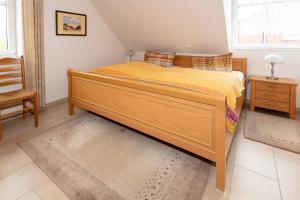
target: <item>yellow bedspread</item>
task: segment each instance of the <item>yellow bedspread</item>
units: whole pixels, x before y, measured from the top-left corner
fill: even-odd
[[[222,72],[199,70],[194,69],[190,68],[170,67],[170,68],[163,67],[143,62],[136,61],[122,64],[98,68],[92,71],[94,73],[98,73],[98,74],[114,76],[126,78],[131,78],[139,80],[143,80],[183,87],[183,88],[195,90],[210,95],[215,95],[221,93],[225,95],[227,99],[227,107],[233,112],[236,106],[236,99],[241,96],[244,89],[245,89],[243,84],[239,78],[235,75],[228,72]],[[231,132],[234,130],[236,124],[231,121],[231,125],[227,120],[227,126]],[[232,113],[227,113],[227,117]]]

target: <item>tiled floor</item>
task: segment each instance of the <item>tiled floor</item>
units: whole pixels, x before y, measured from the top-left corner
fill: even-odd
[[[300,200],[300,155],[259,143],[245,139],[241,132],[236,137],[228,159],[227,178],[227,185],[225,193],[215,189],[215,170],[214,166],[211,170],[208,182],[203,198],[209,200],[219,199],[256,200],[274,200],[278,199],[291,200]],[[61,200],[68,199],[64,193],[38,168],[15,142],[24,136],[37,133],[50,127],[64,122],[69,119],[67,112],[67,104],[61,104],[40,113],[40,126],[37,130],[33,128],[32,116],[24,120],[18,119],[9,121],[4,124],[4,139],[0,146],[0,200]],[[83,111],[77,110],[77,116]]]
[[[233,163],[228,163],[228,166],[233,168],[232,173],[227,170],[227,179],[232,180],[227,186],[225,193],[216,192],[213,188],[215,176],[211,176],[204,195],[204,199],[219,199],[242,200],[274,200],[278,199],[289,200],[300,200],[300,154],[290,152],[257,142],[246,139],[241,131],[236,139],[237,144],[236,151],[234,147],[229,154],[236,154],[234,155],[229,155],[234,157]]]

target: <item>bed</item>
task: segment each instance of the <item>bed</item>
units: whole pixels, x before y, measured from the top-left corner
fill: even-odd
[[[226,96],[222,94],[212,96],[161,84],[156,84],[128,79],[124,79],[116,77],[110,77],[88,72],[81,72],[70,69],[68,71],[68,96],[69,114],[74,115],[74,106],[90,111],[130,127],[166,142],[210,160],[216,163],[216,187],[221,190],[225,190],[226,166],[226,160],[234,135],[228,132],[225,125],[226,117]],[[245,77],[247,77],[247,60],[244,58],[233,58],[233,70],[239,73],[245,84]],[[176,55],[174,65],[185,68],[192,68],[192,56]],[[236,112],[240,113],[244,104],[245,96],[245,90],[237,100],[236,105]]]

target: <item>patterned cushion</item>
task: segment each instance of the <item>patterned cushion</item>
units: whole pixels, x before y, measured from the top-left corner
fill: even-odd
[[[171,53],[169,54],[165,53],[161,53],[149,51],[147,51],[145,55],[145,62],[158,65],[165,67],[169,67],[173,66],[176,53]]]
[[[206,57],[194,57],[192,58],[193,68],[195,68],[205,70],[224,71],[232,71],[232,53],[228,53],[228,54],[218,56]]]

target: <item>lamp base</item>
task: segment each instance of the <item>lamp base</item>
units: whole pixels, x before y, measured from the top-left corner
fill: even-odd
[[[273,76],[269,76],[265,78],[269,80],[274,80],[275,81],[280,79],[278,78]]]

